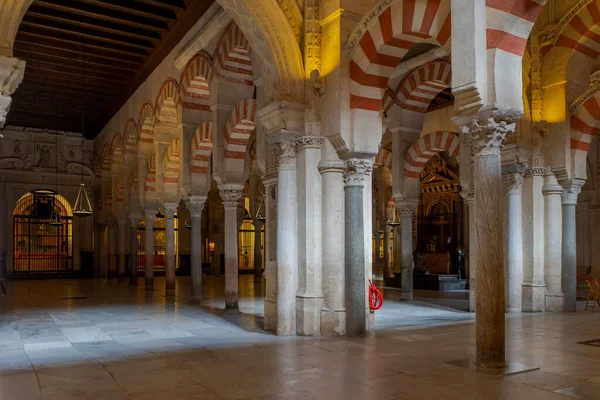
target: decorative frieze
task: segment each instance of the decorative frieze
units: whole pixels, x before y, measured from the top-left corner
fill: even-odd
[[[363,186],[365,177],[369,176],[371,174],[373,165],[373,160],[355,159],[351,159],[346,161],[345,165],[344,174],[344,180],[346,186]]]
[[[322,137],[308,136],[306,136],[296,140],[296,146],[298,151],[301,151],[310,148],[314,148],[319,149],[323,147],[324,141]]]

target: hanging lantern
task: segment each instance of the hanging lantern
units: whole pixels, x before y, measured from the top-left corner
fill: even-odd
[[[401,223],[401,222],[397,220],[396,211],[394,210],[390,219],[387,223],[388,226],[392,227],[392,229],[402,224]]]
[[[190,215],[189,212],[184,223],[184,227],[188,229],[191,229],[192,226],[191,223]]]
[[[73,209],[72,214],[79,217],[86,217],[92,215],[92,210],[90,201],[84,183],[80,183],[80,186],[75,205]]]
[[[58,211],[54,208],[49,221],[49,225],[55,226],[59,226],[63,224],[62,220]]]

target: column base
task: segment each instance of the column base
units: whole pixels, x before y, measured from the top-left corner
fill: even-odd
[[[564,307],[564,296],[562,295],[556,295],[546,294],[545,299],[545,310],[549,312],[554,312],[563,311]]]
[[[323,302],[323,297],[296,297],[296,331],[297,335],[306,336],[321,336],[321,326],[320,319]]]
[[[270,331],[275,331],[277,326],[276,327],[277,321],[277,305],[276,300],[265,298],[264,303],[264,320],[263,326],[265,330]]]
[[[323,309],[321,312],[321,334],[324,336],[340,336],[345,335],[346,331],[346,310],[331,310]]]
[[[526,312],[541,312],[545,311],[545,301],[546,289],[545,285],[536,286],[534,285],[523,285],[522,309]]]
[[[152,278],[145,278],[145,290],[148,291],[154,291],[154,279]]]
[[[225,310],[239,310],[238,299],[238,292],[229,292],[225,294]]]
[[[411,291],[409,292],[401,292],[401,300],[413,300],[413,292]]]

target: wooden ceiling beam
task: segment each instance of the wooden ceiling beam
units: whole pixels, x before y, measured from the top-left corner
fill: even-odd
[[[122,84],[103,80],[98,80],[86,77],[85,83],[82,82],[81,77],[73,76],[69,75],[32,67],[28,68],[28,72],[26,72],[24,80],[26,79],[30,79],[35,82],[40,83],[46,83],[55,80],[57,86],[61,86],[65,85],[68,87],[82,88],[89,87],[89,90],[109,91],[121,89]]]
[[[74,37],[68,34],[60,32],[52,32],[55,37],[48,36],[48,34],[31,27],[22,26],[16,37],[16,42],[22,42],[45,47],[52,49],[62,49],[71,51],[81,55],[82,49],[82,45],[81,36]],[[108,43],[88,39],[85,43],[85,49],[86,55],[89,54],[133,62],[142,65],[149,52],[135,48],[124,49],[120,46],[112,45]]]
[[[64,56],[65,52],[57,51],[53,53],[46,53],[35,48],[21,45],[14,52],[14,56],[28,61],[33,60],[41,62],[48,62],[62,65],[66,65],[70,67],[82,69],[82,60]],[[97,59],[87,55],[85,62],[85,67],[86,71],[95,71],[106,72],[117,75],[126,76],[131,76],[138,70],[130,65],[125,65],[118,62],[104,59]]]
[[[102,75],[94,71],[87,71],[83,78],[80,70],[74,70],[65,66],[53,64],[32,61],[27,64],[27,69],[33,69],[38,71],[53,72],[56,74],[70,77],[71,80],[78,80],[82,82],[95,81],[99,82],[99,83],[117,87],[122,86],[129,79],[121,77]]]
[[[141,49],[149,52],[154,49],[153,43],[129,38],[120,37],[119,35],[110,35],[105,32],[96,31],[92,29],[88,29],[66,24],[49,24],[45,21],[39,18],[30,17],[26,14],[20,25],[22,25],[35,27],[39,29],[65,33],[76,36],[81,36],[103,42],[115,44],[123,48],[124,52],[127,47]]]
[[[157,18],[170,23],[174,23],[177,19],[177,15],[172,11],[157,9],[157,8],[141,4],[134,3],[133,1],[113,0],[76,0],[86,4],[95,5],[106,8],[149,18]]]
[[[168,1],[146,0],[137,0],[137,2],[147,4],[159,8],[165,8],[171,10],[177,14],[178,13],[184,11],[186,7],[184,2],[178,0]]]
[[[129,12],[125,12],[97,6],[92,4],[85,4],[72,0],[36,0],[36,4],[62,11],[74,13],[101,20],[122,24],[126,24],[140,28],[153,30],[162,34],[164,32],[169,29],[169,25],[165,21],[158,18],[151,18],[143,16],[138,16]]]
[[[27,67],[46,69],[52,71],[78,77],[82,77],[82,73],[81,66],[76,66],[68,65],[65,63],[59,63],[41,59],[29,58],[27,61]],[[119,71],[108,71],[108,69],[92,69],[86,68],[85,73],[85,78],[95,78],[122,83],[127,82],[131,79],[132,74],[119,73]]]

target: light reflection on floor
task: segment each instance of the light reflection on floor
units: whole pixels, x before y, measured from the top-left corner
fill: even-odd
[[[0,299],[0,399],[219,399],[506,399],[525,398],[529,399],[600,398],[600,348],[576,343],[600,338],[600,313],[511,315],[507,320],[507,354],[512,361],[537,364],[543,369],[525,375],[499,379],[482,376],[443,363],[474,355],[474,315],[464,311],[468,305],[465,292],[445,293],[446,299],[440,299],[439,293],[418,292],[414,302],[398,302],[399,292],[385,289],[386,304],[376,315],[376,332],[365,338],[282,338],[262,330],[262,319],[264,286],[254,284],[252,276],[240,276],[240,315],[223,315],[222,278],[207,278],[204,287],[205,300],[201,307],[189,305],[188,278],[178,278],[178,296],[175,300],[164,298],[164,279],[157,277],[155,293],[147,294],[143,289],[101,280],[52,280],[10,281],[9,296]]]

